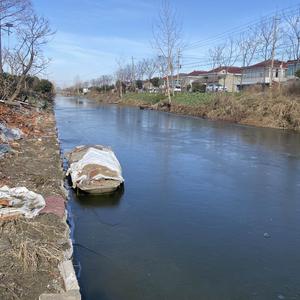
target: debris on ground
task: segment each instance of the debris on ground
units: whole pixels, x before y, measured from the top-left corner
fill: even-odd
[[[45,202],[44,198],[40,195],[31,191],[24,187],[10,188],[6,186],[0,188],[0,219],[5,218],[15,217],[23,215],[27,218],[32,218],[38,215],[41,210],[45,207]]]
[[[30,108],[10,107],[0,102],[0,123],[5,124],[5,127],[12,128],[17,128],[23,132],[24,136],[29,136],[40,135],[43,133],[42,129],[37,126],[40,120],[41,120],[50,116],[47,112],[38,112],[31,109]]]
[[[3,142],[13,141],[21,139],[23,134],[21,130],[17,128],[10,128],[5,125],[5,123],[0,123],[0,138],[1,138]]]
[[[4,157],[5,154],[11,152],[12,150],[10,146],[11,145],[5,144],[0,144],[0,160],[3,156]]]
[[[4,158],[0,159],[0,185],[1,191],[9,189],[3,186],[16,187],[26,187],[26,190],[41,195],[42,199],[48,199],[50,208],[54,205],[52,197],[61,197],[60,204],[60,210],[39,211],[38,215],[29,219],[22,215],[12,219],[0,219],[0,300],[7,300],[19,299],[24,300],[37,300],[44,293],[60,293],[64,291],[64,284],[58,267],[59,263],[65,260],[66,252],[70,253],[69,229],[63,216],[65,193],[62,189],[63,171],[61,165],[59,146],[56,135],[54,114],[52,110],[38,112],[34,109],[4,105],[0,103],[0,123],[9,128],[19,128],[23,134],[22,139],[4,143],[6,150],[13,149],[6,153]],[[10,209],[12,204],[6,195],[1,197],[1,210]]]

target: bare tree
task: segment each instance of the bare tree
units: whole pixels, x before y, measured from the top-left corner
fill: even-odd
[[[163,80],[164,86],[166,90],[167,85],[166,80],[165,74],[166,75],[168,67],[167,64],[165,57],[164,57],[160,55],[160,56],[157,57],[155,61],[156,61],[156,67],[160,78],[164,79]]]
[[[14,48],[10,51],[9,55],[11,64],[11,70],[13,70],[14,79],[15,89],[14,93],[9,97],[10,101],[16,100],[22,88],[27,75],[31,75],[35,76],[45,70],[49,62],[50,61],[43,56],[43,48],[47,43],[49,38],[53,33],[50,28],[48,21],[42,17],[38,17],[37,15],[33,15],[26,20],[18,30],[16,38],[17,42]]]
[[[136,76],[134,77],[137,78],[138,80],[142,80],[144,79],[145,71],[145,59],[142,60],[137,62],[136,66],[135,67]]]
[[[155,59],[151,58],[144,60],[144,65],[145,73],[147,77],[148,80],[150,81],[157,70],[157,61]]]
[[[79,75],[76,75],[74,78],[74,89],[79,96],[80,90],[82,87],[83,89],[83,84],[81,80]]]
[[[31,11],[31,0],[1,0],[0,3],[0,74],[3,74],[3,70],[2,39],[2,30],[9,32],[11,27],[19,28],[19,22],[24,22],[28,17]]]
[[[180,48],[181,44],[181,29],[177,21],[178,19],[176,14],[170,4],[168,0],[163,0],[162,5],[160,9],[158,19],[153,27],[154,47],[164,59],[166,63],[166,75],[165,73],[167,84],[167,92],[169,104],[171,104],[170,79],[169,77],[173,75],[173,63],[176,50]]]
[[[216,46],[211,49],[209,49],[209,55],[212,66],[212,69],[217,69],[215,68],[221,67],[224,60],[225,50],[225,44],[221,44]],[[215,74],[213,79],[214,81],[217,80],[217,75]]]
[[[262,58],[267,62],[271,62],[270,65],[270,87],[272,84],[273,73],[274,59],[276,54],[275,52],[278,46],[278,43],[280,39],[280,28],[278,25],[278,19],[279,18],[275,17],[271,20],[262,20],[259,26],[260,30],[259,35],[260,43],[260,47],[259,51]],[[265,87],[266,81],[265,83],[266,76],[267,66],[265,66],[264,69],[264,81],[263,83]]]
[[[122,59],[118,59],[117,62],[118,68],[116,72],[115,71],[116,85],[119,91],[119,95],[122,100],[123,98],[124,88],[126,87],[126,83],[127,83],[131,80],[132,76],[132,69],[131,65],[124,65]]]
[[[102,77],[101,75],[99,79],[100,81],[100,87],[102,87],[105,93],[107,91],[108,85],[109,87],[112,83],[113,79],[113,77],[109,75],[102,75]]]
[[[225,87],[228,74],[228,70],[229,68],[234,66],[238,60],[240,56],[240,54],[238,46],[238,42],[231,38],[229,38],[225,45],[222,58],[223,58],[222,63],[225,69],[225,73],[223,79],[223,88],[225,91]]]
[[[243,84],[243,69],[246,67],[250,66],[254,59],[255,59],[255,54],[256,56],[260,43],[260,41],[258,36],[258,32],[259,32],[257,27],[251,27],[246,32],[242,33],[238,41],[238,44],[241,61],[242,67],[242,71],[240,83],[241,87]]]
[[[295,15],[285,15],[284,18],[286,22],[286,27],[285,34],[287,41],[287,43],[291,45],[292,46],[288,47],[290,56],[294,61],[295,59],[295,67],[294,65],[295,70],[295,72],[300,61],[300,18],[299,14]]]
[[[225,44],[220,44],[222,45],[218,45],[210,49],[209,50],[209,55],[213,70],[214,69],[218,67],[221,67],[222,63],[224,59]]]

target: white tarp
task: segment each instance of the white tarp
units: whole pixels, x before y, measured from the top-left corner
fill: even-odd
[[[2,204],[0,204],[0,217],[12,216],[19,215],[23,215],[28,218],[32,218],[36,216],[45,206],[45,202],[44,198],[40,195],[33,192],[24,187],[20,187],[10,188],[6,186],[0,187],[0,199]]]
[[[90,147],[80,160],[76,162],[72,162],[67,172],[67,177],[70,173],[72,179],[73,187],[75,188],[77,183],[80,183],[86,179],[93,180],[107,179],[119,181],[121,183],[125,182],[121,174],[122,172],[120,164],[115,155],[113,151],[107,148],[99,149]],[[82,173],[83,168],[88,165],[97,165],[105,167],[112,171],[116,173],[116,176],[109,176],[104,174],[99,173],[92,177],[93,178],[88,178],[87,174]]]

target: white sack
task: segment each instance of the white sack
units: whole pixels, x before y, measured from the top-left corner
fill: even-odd
[[[0,199],[4,200],[8,200],[9,204],[9,207],[0,207],[0,217],[10,216],[17,215],[23,215],[28,218],[32,218],[36,216],[45,206],[45,202],[44,198],[40,195],[28,190],[27,188],[23,187],[10,188],[4,185],[0,190]]]

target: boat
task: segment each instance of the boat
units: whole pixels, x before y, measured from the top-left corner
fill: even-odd
[[[66,174],[71,178],[73,188],[86,193],[99,195],[114,192],[124,183],[121,166],[113,151],[110,147],[99,145],[94,145],[90,146],[86,145],[80,145],[65,155],[69,163],[69,167]]]

